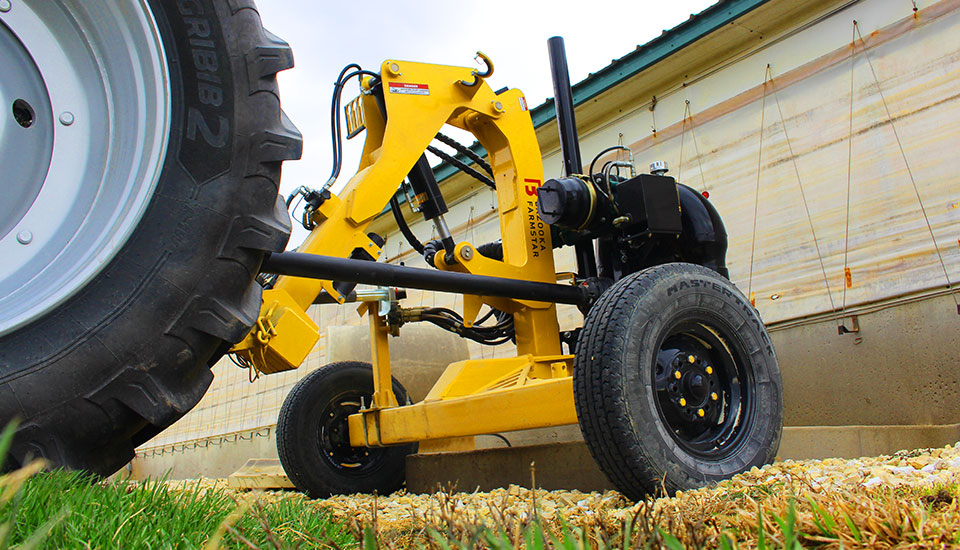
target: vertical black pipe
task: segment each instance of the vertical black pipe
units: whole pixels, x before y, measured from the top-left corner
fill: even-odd
[[[558,36],[548,39],[548,47],[554,91],[554,97],[560,144],[566,175],[582,174],[582,162],[580,154],[572,94],[563,38]],[[582,277],[597,277],[596,257],[591,241],[575,245],[578,274]]]
[[[554,91],[556,113],[561,151],[567,176],[582,173],[582,162],[579,147],[571,85],[565,52],[564,39],[556,35],[548,40],[548,47]]]

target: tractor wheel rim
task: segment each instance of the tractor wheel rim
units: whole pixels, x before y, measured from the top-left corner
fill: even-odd
[[[116,255],[141,220],[159,179],[170,130],[170,86],[165,55],[157,24],[145,0],[90,1],[86,0],[7,0],[0,8],[0,75],[0,166],[6,196],[0,205],[0,335],[16,330],[48,313],[88,284]]]
[[[752,374],[747,367],[748,354],[734,339],[726,336],[731,333],[722,329],[723,324],[697,319],[674,324],[661,338],[654,369],[656,406],[665,430],[685,451],[702,460],[721,460],[734,454],[746,438],[749,427],[755,415],[755,399]]]

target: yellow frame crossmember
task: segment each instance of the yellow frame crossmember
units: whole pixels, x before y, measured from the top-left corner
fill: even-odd
[[[504,256],[502,262],[473,253],[475,244],[460,241],[454,250],[455,262],[448,264],[437,254],[437,269],[549,283],[557,283],[549,227],[540,220],[536,207],[537,189],[543,182],[542,157],[524,96],[518,89],[497,94],[470,68],[387,60],[380,69],[387,115],[386,121],[371,91],[371,78],[364,79],[359,104],[351,103],[352,117],[361,122],[367,134],[359,169],[339,196],[331,196],[312,215],[316,226],[297,251],[346,258],[358,247],[377,259],[383,252],[367,235],[367,227],[386,205],[439,130],[446,124],[471,132],[485,149],[494,174]],[[375,390],[370,406],[349,418],[350,442],[357,446],[389,445],[577,423],[571,379],[572,356],[562,354],[556,308],[554,303],[464,295],[463,316],[469,327],[485,304],[514,315],[517,357],[462,361],[449,366],[424,401],[413,405],[399,404],[392,390],[387,327],[375,304],[363,304],[360,311],[369,317]],[[271,321],[275,334],[256,329],[233,350],[242,352],[262,372],[278,372],[299,366],[319,338],[317,326],[304,313],[323,290],[342,304],[344,300],[329,281],[280,276],[273,289],[265,291],[261,319]],[[281,327],[297,334],[295,339],[282,337]]]

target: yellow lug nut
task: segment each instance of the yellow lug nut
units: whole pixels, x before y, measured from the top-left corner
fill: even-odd
[[[692,355],[689,355],[687,359],[689,363],[693,364],[694,363],[696,362],[696,357]]]
[[[703,417],[705,416],[705,412],[704,409],[698,409],[697,414],[699,415],[697,416]]]
[[[686,405],[686,401],[685,398],[681,398],[679,402],[680,406],[684,406]]]
[[[711,393],[711,399],[715,401],[718,400],[718,394],[714,392],[715,393]]]
[[[711,374],[713,374],[713,370],[711,366],[707,366],[705,370],[708,375]]]
[[[680,379],[682,376],[680,372],[681,371],[675,371],[674,376],[676,379]]]

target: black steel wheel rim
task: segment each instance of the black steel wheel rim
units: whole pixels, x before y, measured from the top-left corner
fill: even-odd
[[[684,451],[702,460],[720,461],[734,454],[746,439],[748,429],[755,416],[755,380],[748,366],[748,355],[734,328],[722,321],[705,315],[670,323],[667,329],[661,333],[653,362],[654,398],[663,427]]]
[[[350,445],[348,427],[348,417],[360,411],[362,406],[371,402],[371,394],[359,391],[347,391],[339,394],[329,401],[322,411],[318,427],[316,442],[321,455],[333,469],[344,475],[356,477],[366,476],[380,468],[383,462],[386,448],[354,447]]]

